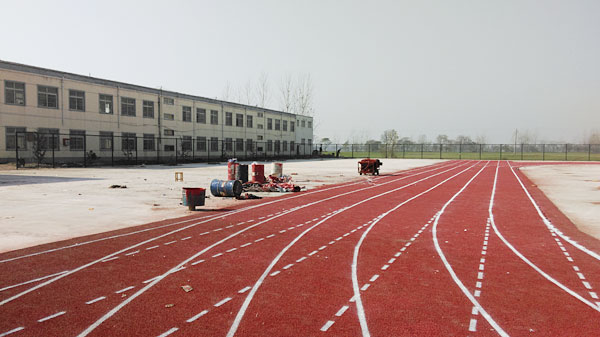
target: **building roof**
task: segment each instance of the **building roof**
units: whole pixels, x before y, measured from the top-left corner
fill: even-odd
[[[132,84],[76,74],[23,64],[0,60],[0,69],[4,69],[35,74],[52,77],[62,78],[112,87],[116,87],[150,93],[158,95],[200,101],[215,104],[225,104],[229,106],[264,112],[268,112],[293,116],[302,116],[291,113],[275,110],[226,101],[199,96],[191,95],[168,90],[158,89]],[[310,116],[304,116],[302,117],[313,118]]]

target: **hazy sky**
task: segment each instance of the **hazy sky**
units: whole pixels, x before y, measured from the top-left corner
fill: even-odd
[[[581,142],[585,134],[600,127],[600,1],[507,1],[229,1],[23,1],[2,1],[2,45],[0,59],[187,93],[208,97],[222,97],[224,86],[242,87],[250,80],[256,80],[262,72],[268,74],[272,91],[270,107],[280,109],[278,85],[285,74],[310,74],[315,92],[316,135],[343,141],[352,136],[379,139],[383,130],[393,128],[403,136],[419,137],[422,133],[433,139],[437,134],[484,136],[491,142],[511,142],[515,128],[536,133],[539,140]]]

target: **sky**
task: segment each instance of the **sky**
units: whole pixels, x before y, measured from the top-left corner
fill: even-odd
[[[280,88],[283,77],[310,76],[314,94],[315,142],[325,136],[337,142],[379,139],[384,130],[395,129],[403,137],[435,139],[436,135],[483,137],[488,142],[513,142],[515,130],[535,136],[537,141],[582,143],[586,136],[600,128],[600,1],[509,0],[493,1],[327,1],[272,1],[32,1],[2,2],[2,24],[6,28],[0,53],[0,59],[10,61],[212,98],[222,98],[228,85],[235,91],[267,75],[271,91],[268,108],[281,109]]]

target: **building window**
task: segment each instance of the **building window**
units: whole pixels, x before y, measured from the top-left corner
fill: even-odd
[[[53,149],[55,150],[59,150],[59,129],[49,128],[38,128],[39,138],[40,150],[49,150]]]
[[[69,90],[69,108],[70,110],[79,111],[85,111],[85,93],[84,91],[74,90]]]
[[[312,121],[308,121],[308,128],[312,128]]]
[[[207,124],[206,123],[206,109],[198,108],[196,110],[197,123]]]
[[[308,139],[307,142],[308,140],[308,144],[311,149],[312,147],[312,139]]]
[[[163,103],[166,105],[174,105],[174,100],[173,98],[165,97],[163,99]]]
[[[113,95],[99,94],[99,112],[103,114],[113,114]]]
[[[280,130],[281,122],[278,118],[276,121],[275,119],[275,130]]]
[[[85,149],[85,130],[70,130],[69,141],[69,146],[71,151],[80,151]]]
[[[112,148],[113,136],[113,132],[104,131],[100,131],[99,133],[100,137],[100,150],[104,150],[104,151],[113,149]]]
[[[267,121],[267,130],[272,130],[273,127],[272,126],[273,123],[271,118],[268,118]]]
[[[207,141],[206,137],[197,137],[196,142],[196,147],[197,151],[202,152],[206,152],[207,148]]]
[[[122,135],[121,139],[122,143],[122,151],[126,152],[137,151],[137,144],[136,133],[132,133],[124,132],[120,135]]]
[[[253,140],[251,139],[247,139],[246,142],[246,147],[247,151],[252,152],[253,152]]]
[[[216,110],[211,110],[211,124],[214,125],[218,125],[218,111]]]
[[[190,136],[182,136],[181,147],[183,152],[184,151],[192,151],[192,137]],[[191,111],[190,112],[191,114]]]
[[[287,131],[288,121],[285,120],[283,121],[282,130],[286,132]]]
[[[168,129],[165,128],[164,131],[164,136],[174,136],[174,130]]]
[[[121,115],[126,116],[130,116],[135,117],[136,115],[136,103],[134,98],[122,97],[121,98]]]
[[[251,115],[247,115],[247,119],[246,124],[247,124],[247,128],[253,128],[253,116]]]
[[[25,106],[25,85],[24,83],[9,81],[5,81],[5,103],[8,104],[21,105]]]
[[[154,118],[154,102],[152,101],[143,100],[143,117],[146,118]],[[151,150],[154,150],[154,146],[153,149]]]
[[[243,127],[243,114],[236,114],[236,127]]]
[[[291,121],[290,124],[290,132],[295,132],[295,122]]]
[[[295,145],[294,141],[290,141],[290,152],[293,152],[295,149]]]
[[[58,88],[54,87],[42,86],[38,86],[38,106],[48,108],[58,108]]]
[[[282,143],[283,147],[283,152],[287,152],[288,150],[288,142],[284,140]]]
[[[280,145],[280,140],[275,140],[275,151],[276,153],[280,153],[281,151],[281,147],[280,149],[281,143]]]
[[[264,116],[262,112],[259,112],[257,113],[258,117],[263,117]]]
[[[304,145],[305,144],[305,140],[303,137],[301,140],[301,145]]]
[[[169,113],[165,113],[164,116],[164,120],[174,120],[174,114]]]
[[[261,135],[257,135],[257,140],[263,140],[263,136]]]
[[[227,126],[231,126],[233,125],[232,120],[232,113],[230,112],[226,112],[226,116],[225,119],[226,117],[225,125]]]
[[[273,151],[273,144],[272,140],[267,140],[267,151],[269,152]]]
[[[6,144],[6,150],[16,150],[17,143],[19,148],[20,149],[26,149],[25,135],[26,127],[5,127]],[[17,132],[19,132],[18,137]]]
[[[173,145],[164,145],[164,151],[167,152],[173,152],[175,150],[175,146]]]
[[[153,134],[143,134],[143,150],[146,151],[154,151],[155,149],[155,135]]]
[[[305,127],[306,125],[305,120],[302,120],[301,123],[301,127]]]
[[[244,151],[244,142],[242,138],[237,138],[236,141],[235,149],[240,152]]]
[[[217,137],[211,137],[210,150],[214,152],[218,151],[219,146],[219,142]]]
[[[263,124],[257,124],[257,129],[263,129]]]
[[[192,120],[192,108],[188,106],[182,106],[182,121],[187,122],[191,122]]]
[[[232,138],[225,138],[225,150],[228,151],[233,151],[233,142]]]

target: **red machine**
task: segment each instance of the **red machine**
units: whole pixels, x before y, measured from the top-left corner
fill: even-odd
[[[363,159],[358,162],[358,171],[360,175],[366,174],[379,175],[379,168],[383,163],[378,159]]]

